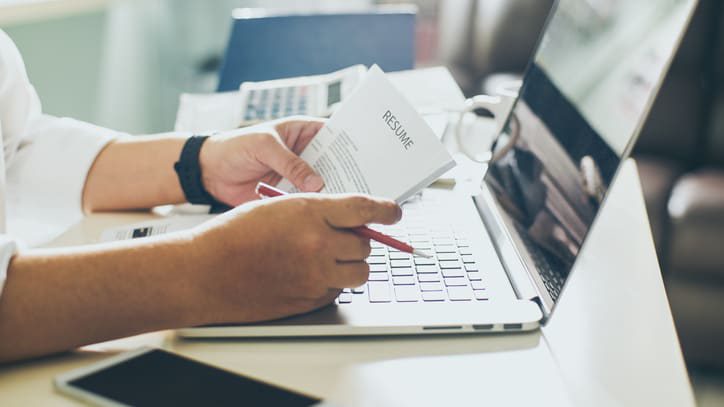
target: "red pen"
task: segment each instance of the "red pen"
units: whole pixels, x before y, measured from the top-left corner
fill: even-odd
[[[418,250],[411,246],[392,237],[371,229],[365,226],[357,226],[349,229],[360,236],[365,237],[406,253],[412,254],[430,259],[432,256]],[[273,197],[285,195],[288,193],[262,182],[258,182],[256,189],[256,193],[263,197]]]

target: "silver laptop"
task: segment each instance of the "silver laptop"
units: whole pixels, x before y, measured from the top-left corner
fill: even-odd
[[[560,0],[552,10],[533,60],[526,71],[519,95],[494,146],[496,161],[489,164],[478,195],[473,196],[450,190],[426,189],[420,196],[405,204],[403,220],[397,225],[379,229],[436,255],[433,259],[414,257],[377,244],[369,257],[370,277],[366,285],[345,290],[331,306],[307,314],[259,324],[205,326],[179,330],[181,336],[193,337],[326,336],[337,335],[457,334],[531,330],[546,322],[565,289],[566,282],[623,159],[629,154],[696,5],[696,0],[660,0],[620,1]]]

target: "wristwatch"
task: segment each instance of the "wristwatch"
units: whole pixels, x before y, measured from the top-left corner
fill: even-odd
[[[195,135],[188,138],[183,147],[178,161],[174,163],[174,169],[178,177],[180,185],[188,202],[194,204],[211,205],[211,213],[217,213],[230,209],[230,207],[216,200],[205,188],[203,184],[199,158],[200,151],[203,144],[209,137],[208,135]]]

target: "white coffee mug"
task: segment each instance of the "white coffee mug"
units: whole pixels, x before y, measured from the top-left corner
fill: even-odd
[[[497,95],[478,95],[466,100],[464,109],[462,110],[455,129],[456,140],[460,151],[474,161],[482,163],[489,163],[493,162],[512,148],[518,137],[518,132],[516,128],[506,146],[498,149],[494,155],[491,150],[482,153],[478,151],[471,151],[468,145],[463,139],[463,122],[466,116],[477,109],[483,109],[489,111],[492,115],[495,121],[495,135],[500,134],[507,118],[508,114],[516,99],[522,81],[516,80],[507,82],[496,88]],[[518,121],[513,117],[516,123]]]

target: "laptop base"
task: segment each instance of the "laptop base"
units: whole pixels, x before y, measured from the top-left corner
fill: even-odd
[[[257,324],[219,325],[188,328],[177,331],[180,336],[192,338],[229,337],[305,337],[328,336],[408,335],[435,334],[467,334],[534,330],[538,328],[542,315],[539,307],[534,301],[516,300],[512,302],[464,303],[366,304],[346,306],[330,305],[319,310],[298,316]]]

